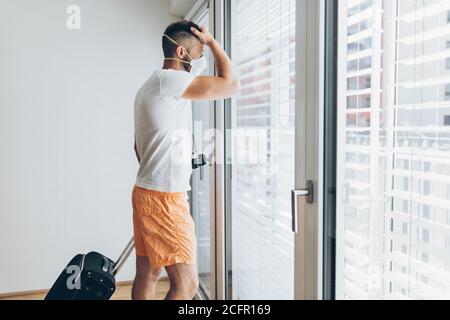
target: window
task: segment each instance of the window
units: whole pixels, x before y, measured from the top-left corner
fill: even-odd
[[[360,31],[364,31],[371,27],[371,19],[367,19],[360,22]]]
[[[430,239],[430,234],[429,230],[424,228],[422,231],[422,241],[425,243],[429,243]]]
[[[354,53],[358,52],[358,43],[354,42],[348,44],[348,52],[350,53]],[[355,69],[356,71],[356,68]]]
[[[371,107],[371,95],[365,94],[360,96],[360,103],[359,108],[366,108],[366,109]],[[370,115],[369,118],[370,120]]]
[[[402,226],[402,233],[406,235],[408,232],[408,225],[407,223],[403,223]]]
[[[190,198],[191,210],[196,227],[197,245],[197,257],[200,291],[209,299],[214,298],[211,285],[211,274],[215,269],[211,262],[211,246],[213,242],[211,236],[211,207],[214,202],[214,195],[211,191],[211,182],[213,175],[213,166],[205,166],[198,170],[194,170],[192,176],[192,190]],[[208,159],[207,163],[211,163],[210,159],[212,151],[211,142],[206,132],[214,127],[214,123],[212,120],[213,109],[208,101],[193,101],[193,130],[195,145],[198,153],[204,153]],[[195,19],[199,25],[208,26],[209,22],[209,17],[208,10],[201,8],[198,14],[200,20]],[[209,67],[203,74],[211,74]],[[205,54],[209,56],[209,51],[205,49]]]
[[[352,77],[354,78],[349,78],[347,81],[347,90],[351,91],[352,90],[357,90],[358,88],[358,78],[356,77]]]
[[[446,84],[445,87],[445,99],[446,101],[450,101],[450,84]]]
[[[359,8],[358,4],[357,6],[354,6],[348,9],[348,17],[351,17],[360,11]]]
[[[371,77],[370,75],[366,75],[359,78],[359,89],[361,90],[366,89],[370,89],[371,87]]]
[[[241,89],[238,95],[232,102],[230,126],[235,135],[242,134],[242,138],[234,140],[232,173],[231,188],[227,202],[231,208],[231,241],[232,299],[293,299],[294,266],[293,262],[294,235],[291,231],[291,221],[286,214],[291,205],[290,192],[294,187],[295,157],[295,39],[296,0],[273,0],[265,1],[231,0],[231,17],[233,27],[231,31],[231,46],[233,62],[240,76]]]
[[[353,61],[349,61],[347,65],[347,70],[348,72],[357,71],[358,67],[358,60],[351,60]]]
[[[358,32],[359,31],[358,28],[358,24],[356,24],[358,23],[354,24],[349,27],[348,28],[348,35],[350,36]]]
[[[430,206],[426,205],[423,205],[422,208],[422,215],[424,219],[429,219],[431,218],[430,211]]]
[[[369,37],[364,39],[359,42],[359,50],[362,51],[373,48],[372,47],[372,37]]]
[[[450,135],[443,126],[450,126],[449,112],[450,88],[448,81],[450,37],[446,16],[450,17],[446,10],[442,15],[445,19],[435,19],[438,1],[404,0],[370,1],[339,0],[339,15],[338,46],[341,50],[338,59],[338,90],[337,166],[336,187],[343,199],[336,201],[337,218],[336,251],[336,297],[348,299],[417,299],[442,298],[442,292],[431,284],[439,283],[450,288],[450,279],[443,279],[442,274],[447,274],[450,258],[444,244],[450,237],[450,230],[445,225],[450,209],[449,175],[445,167],[449,162]],[[379,275],[368,285],[366,271],[373,269],[379,270]],[[359,156],[369,159],[366,165],[356,163]],[[377,24],[361,23],[367,15]],[[357,53],[354,45],[344,47],[350,41],[358,44]],[[344,156],[352,153],[351,159]],[[359,237],[349,237],[355,233]]]
[[[450,126],[450,115],[445,115],[444,118],[444,126]]]
[[[405,255],[408,253],[408,247],[406,245],[402,245],[401,248],[401,253]]]
[[[369,68],[371,68],[372,64],[372,57],[366,57],[359,60],[360,65],[359,66],[359,70],[363,70]]]
[[[371,7],[372,7],[373,1],[374,0],[365,0],[367,1],[363,1],[360,5],[360,11],[363,11]]]
[[[429,181],[424,181],[423,184],[423,189],[422,194],[425,195],[431,195],[431,182]]]
[[[347,109],[356,109],[357,107],[357,97],[358,96],[355,95],[347,97]]]

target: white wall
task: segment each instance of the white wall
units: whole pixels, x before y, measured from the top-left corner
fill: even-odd
[[[138,167],[133,148],[134,140],[133,103],[136,91],[154,69],[162,66],[161,36],[165,27],[176,18],[169,14],[169,2],[165,0],[0,0],[0,255],[0,293],[49,288],[73,254],[95,250],[115,259],[132,235],[132,217],[131,194]],[[71,3],[81,7],[81,30],[69,31],[66,27],[66,9]],[[133,255],[119,277],[119,281],[132,279],[134,274]]]
[[[169,5],[170,11],[173,15],[181,17],[184,17],[189,13],[190,9],[194,6],[195,2],[202,1],[200,0],[169,0]]]

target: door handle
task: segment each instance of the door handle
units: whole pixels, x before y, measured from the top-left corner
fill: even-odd
[[[310,204],[314,202],[313,193],[313,183],[310,179],[308,182],[307,180],[307,188],[305,189],[296,190],[292,190],[291,196],[292,206],[291,204],[292,212],[292,230],[294,233],[298,233],[299,229],[298,208],[298,198],[301,197],[303,201],[305,201]]]

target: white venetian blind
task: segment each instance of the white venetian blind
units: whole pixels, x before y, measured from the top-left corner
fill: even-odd
[[[234,99],[232,121],[233,129],[258,138],[240,146],[235,145],[232,184],[232,281],[234,299],[293,299],[293,233],[291,232],[290,193],[294,185],[294,173],[295,47],[295,0],[232,0],[232,58],[238,72],[241,84],[240,94]],[[235,163],[247,155],[258,155],[257,162],[244,163]]]
[[[348,0],[340,2],[340,15],[339,46],[343,49],[339,57],[340,71],[337,78],[345,89],[339,90],[338,121],[338,167],[337,191],[347,195],[337,202],[336,294],[338,299],[412,299],[450,299],[450,129],[450,2],[445,0]]]

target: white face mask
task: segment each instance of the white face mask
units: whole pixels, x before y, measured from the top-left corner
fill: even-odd
[[[190,64],[191,66],[191,74],[192,72],[195,76],[199,76],[207,69],[208,65],[207,60],[205,56],[202,56],[201,58],[194,60],[192,60]]]

